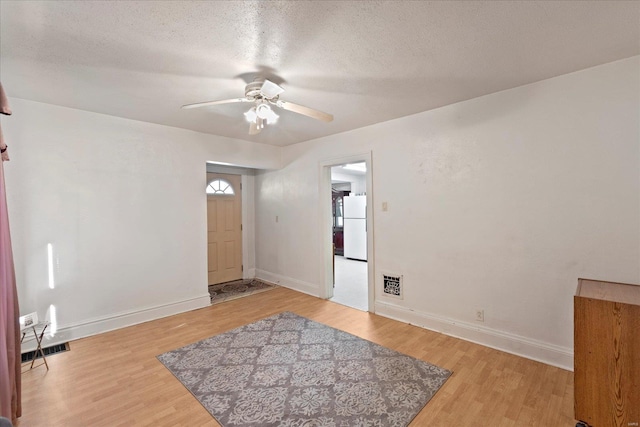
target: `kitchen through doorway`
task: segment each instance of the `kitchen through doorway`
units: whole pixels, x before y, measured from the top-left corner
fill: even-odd
[[[368,276],[367,230],[366,177],[367,170],[365,162],[343,164],[331,167],[331,175],[333,243],[333,296],[330,301],[365,311],[369,311]]]

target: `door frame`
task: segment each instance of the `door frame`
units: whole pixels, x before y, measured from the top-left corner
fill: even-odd
[[[255,183],[254,179],[256,169],[224,163],[220,163],[213,161],[207,161],[205,169],[205,182],[206,180],[206,173],[218,173],[236,175],[240,175],[242,188],[241,214],[242,226],[242,249],[243,279],[254,279],[256,274],[255,261]]]
[[[222,179],[230,183],[234,191],[237,203],[240,203],[239,217],[240,227],[240,236],[237,242],[241,245],[240,258],[241,269],[239,279],[231,279],[234,280],[241,280],[245,278],[245,269],[244,271],[246,250],[245,245],[245,235],[243,226],[245,219],[245,207],[244,205],[246,198],[243,191],[244,176],[237,173],[231,173],[206,170],[206,177],[207,187],[214,179]],[[207,223],[209,220],[209,197],[222,197],[218,200],[224,200],[224,198],[232,196],[223,195],[219,196],[210,194],[206,194],[207,202]],[[207,241],[208,241],[209,228],[207,224]],[[216,177],[210,180],[210,175],[216,175]],[[229,280],[222,280],[224,281],[214,284],[224,283]],[[209,278],[207,280],[208,285],[211,285]],[[207,261],[207,271],[209,268],[209,264]],[[234,184],[233,180],[237,184],[237,188]]]
[[[366,162],[366,172],[365,179],[366,183],[367,241],[368,311],[375,314],[375,279],[374,228],[372,151],[363,153],[345,156],[322,161],[319,164],[320,227],[321,257],[321,279],[320,296],[325,299],[333,297],[333,255],[332,222],[331,175],[331,167],[351,163]]]

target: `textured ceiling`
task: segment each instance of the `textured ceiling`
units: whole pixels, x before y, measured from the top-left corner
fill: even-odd
[[[605,63],[640,54],[640,2],[493,2],[267,1],[174,2],[130,1],[4,1],[0,1],[0,77],[9,96],[231,137],[282,146],[369,125]],[[280,122],[251,137],[242,113],[249,108],[247,104],[221,105],[192,110],[179,110],[181,104],[243,96],[245,80],[259,70],[287,90],[280,98],[334,114],[334,122],[325,123],[279,109]]]

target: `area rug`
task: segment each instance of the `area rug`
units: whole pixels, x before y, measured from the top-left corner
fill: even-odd
[[[211,304],[215,304],[243,297],[257,293],[271,290],[276,288],[278,286],[258,279],[243,279],[225,283],[213,285],[209,285],[208,289],[211,299]]]
[[[289,312],[284,312],[163,354],[157,357],[200,402],[222,426],[307,427],[390,426],[399,427],[408,425],[449,377],[451,372],[344,332]]]

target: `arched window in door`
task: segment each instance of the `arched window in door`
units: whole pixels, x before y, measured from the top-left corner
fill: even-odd
[[[208,184],[206,190],[206,194],[211,195],[231,195],[235,194],[234,190],[231,184],[227,181],[223,179],[215,179]]]

